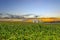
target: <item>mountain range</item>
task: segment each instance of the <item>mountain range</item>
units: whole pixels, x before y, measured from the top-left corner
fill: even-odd
[[[23,18],[58,18],[56,17],[42,17],[38,15],[31,14],[21,15],[14,15],[7,13],[0,13],[0,19],[3,18],[13,18],[14,20],[14,18],[18,19]]]
[[[0,18],[25,18],[22,16],[14,15],[6,13],[0,13]]]
[[[0,13],[0,18],[34,18],[39,17],[39,16],[31,14],[23,15],[14,15],[6,13]]]
[[[0,13],[0,21],[23,21],[31,22],[35,19],[37,18],[37,20],[44,22],[60,22],[60,18],[54,17],[41,17],[37,15],[30,14],[24,15],[14,15],[6,13]],[[2,19],[3,19],[4,20],[2,20]]]

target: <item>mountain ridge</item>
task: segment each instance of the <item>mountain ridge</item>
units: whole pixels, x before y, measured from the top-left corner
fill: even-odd
[[[42,16],[32,14],[20,15],[14,15],[7,13],[0,13],[0,18],[14,18],[12,19],[17,18],[17,19],[20,18],[45,18],[43,19],[48,18],[52,19],[53,18],[53,19],[56,18],[60,18],[60,17],[40,17]]]

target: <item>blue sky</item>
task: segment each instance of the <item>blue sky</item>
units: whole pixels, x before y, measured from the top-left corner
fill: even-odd
[[[0,0],[0,13],[8,13],[18,15],[23,15],[30,14],[39,15],[43,17],[60,17],[60,0]]]

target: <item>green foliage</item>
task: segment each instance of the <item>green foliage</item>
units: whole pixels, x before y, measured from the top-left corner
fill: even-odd
[[[60,40],[60,23],[52,24],[38,23],[31,23],[17,22],[0,22],[0,40]]]

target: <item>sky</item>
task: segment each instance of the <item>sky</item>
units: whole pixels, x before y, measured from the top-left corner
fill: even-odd
[[[60,17],[60,0],[0,0],[0,13],[7,13],[17,15],[25,15],[29,14],[38,15],[42,17]]]

